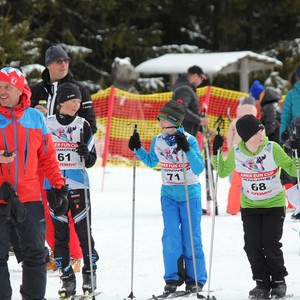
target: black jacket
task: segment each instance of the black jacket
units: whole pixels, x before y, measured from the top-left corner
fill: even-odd
[[[279,133],[281,114],[281,107],[279,103],[280,98],[281,100],[281,95],[276,89],[271,87],[267,87],[265,91],[265,94],[261,101],[260,105],[261,107],[261,121],[265,127],[266,133],[267,137],[268,135],[269,140],[279,143]]]
[[[63,79],[59,80],[57,84],[52,84],[50,81],[50,76],[48,68],[45,68],[42,74],[42,81],[30,87],[32,92],[31,101],[31,107],[34,107],[39,104],[40,100],[51,101],[47,104],[48,110],[48,115],[57,114],[57,102],[56,97],[57,85],[61,84],[68,81],[73,83],[79,86],[82,95],[82,99],[81,106],[78,112],[78,116],[85,118],[90,124],[93,134],[95,134],[97,130],[95,114],[91,97],[89,92],[87,88],[79,82],[75,80],[71,70]]]
[[[194,136],[196,136],[199,130],[200,125],[199,106],[199,99],[196,94],[196,88],[192,85],[190,83],[186,77],[182,76],[177,79],[177,80],[172,88],[173,92],[172,99],[176,101],[179,99],[183,100],[183,103],[186,109],[184,119],[182,124],[185,130],[186,131]]]

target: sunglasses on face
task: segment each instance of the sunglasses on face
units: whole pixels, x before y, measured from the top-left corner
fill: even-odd
[[[70,59],[66,58],[62,59],[58,59],[54,60],[55,63],[60,65],[64,63],[67,64],[71,63],[70,62]]]

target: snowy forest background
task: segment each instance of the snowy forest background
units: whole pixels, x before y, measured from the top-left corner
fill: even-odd
[[[145,0],[141,1],[125,0],[45,0],[0,0],[0,66],[12,65],[21,68],[33,64],[44,65],[44,52],[53,43],[62,43],[72,59],[71,68],[77,79],[90,84],[91,92],[112,85],[111,66],[116,57],[124,58],[129,57],[134,66],[146,60],[166,53],[209,52],[249,50],[276,58],[283,62],[283,67],[277,70],[280,77],[286,79],[300,61],[300,0],[276,0],[272,1],[250,0],[210,0],[206,1],[192,0]],[[217,76],[211,84],[228,89],[238,90],[239,83],[238,74]],[[40,78],[40,68],[30,68],[33,72],[26,74],[30,84]],[[263,82],[271,74],[261,72],[250,76]],[[170,87],[167,82],[161,89],[168,91]],[[137,91],[142,89],[137,81]]]
[[[44,65],[44,52],[53,43],[62,43],[72,59],[71,68],[76,78],[90,85],[91,93],[112,85],[111,66],[116,57],[124,58],[129,57],[134,66],[148,59],[167,53],[211,52],[245,50],[249,50],[276,58],[283,62],[283,67],[278,70],[278,74],[281,78],[288,79],[290,73],[300,61],[300,0],[277,0],[271,1],[249,0],[210,0],[206,1],[194,0],[145,0],[141,1],[127,0],[20,0],[0,0],[0,67],[8,65],[19,67],[35,64]],[[217,76],[211,84],[228,89],[239,90],[238,73],[225,76]],[[25,75],[31,84],[40,78],[41,68],[35,67]],[[250,76],[263,82],[271,74],[260,72]],[[157,88],[156,92],[168,91],[170,87],[166,77],[166,84]],[[141,92],[153,92],[143,90],[140,79],[137,83],[137,90]]]

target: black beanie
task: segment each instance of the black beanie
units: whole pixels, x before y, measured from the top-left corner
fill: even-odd
[[[179,127],[184,119],[185,109],[184,105],[182,100],[172,100],[168,102],[167,102],[165,106],[162,107],[158,116],[156,117],[159,119],[164,119]]]
[[[243,141],[246,142],[259,131],[263,129],[264,129],[264,127],[262,123],[257,118],[252,115],[248,114],[249,115],[245,115],[237,120],[236,124],[236,128],[237,132]]]
[[[66,102],[66,101],[74,99],[82,99],[81,93],[79,88],[76,84],[68,82],[65,82],[65,83],[58,85],[57,94],[57,102],[60,103]]]

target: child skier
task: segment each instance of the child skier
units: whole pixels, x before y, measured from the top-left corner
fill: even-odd
[[[283,254],[281,250],[282,244],[279,242],[282,236],[285,213],[286,199],[285,192],[281,184],[279,176],[279,167],[283,168],[290,174],[296,176],[296,170],[295,158],[290,158],[276,142],[269,141],[265,134],[264,126],[257,118],[252,115],[245,115],[238,120],[236,124],[236,129],[242,140],[231,149],[226,160],[220,154],[218,164],[218,175],[223,178],[227,176],[235,169],[240,175],[242,180],[241,215],[243,223],[244,235],[244,248],[251,266],[253,278],[256,282],[256,287],[249,292],[249,297],[255,299],[262,299],[270,297],[268,296],[281,298],[286,295],[286,288],[285,277],[288,273],[284,265]],[[223,142],[223,136],[217,135],[214,140],[213,145],[213,162],[216,166],[218,149],[222,148]],[[300,149],[300,142],[296,140],[293,144],[293,149]]]
[[[94,248],[94,241],[91,236],[92,252],[92,266],[90,266],[87,224],[87,212],[91,217],[91,207],[86,208],[85,199],[85,189],[87,189],[87,196],[90,197],[89,188],[88,176],[85,169],[93,166],[96,161],[96,153],[93,135],[89,124],[86,120],[78,116],[77,112],[80,107],[81,101],[81,94],[79,89],[74,83],[66,83],[59,85],[57,93],[58,107],[58,114],[47,117],[46,122],[51,132],[56,149],[57,155],[61,170],[66,179],[68,185],[69,191],[68,197],[69,201],[69,208],[75,224],[75,229],[79,238],[83,254],[84,265],[82,269],[83,283],[82,287],[84,294],[92,292],[91,273],[93,269],[94,289],[96,289],[96,262],[99,256]],[[68,212],[57,218],[50,208],[50,212],[54,226],[55,232],[55,238],[54,255],[57,266],[61,272],[62,287],[58,292],[62,299],[76,294],[76,278],[72,267],[70,263],[69,242],[69,227]],[[51,192],[49,184],[46,179],[44,187],[47,191],[47,197],[51,208],[51,202],[55,201],[55,195]],[[91,227],[89,231],[91,234]]]
[[[181,100],[177,101],[169,101],[165,106],[161,108],[158,118],[162,132],[152,140],[150,152],[141,147],[141,141],[138,133],[134,132],[129,141],[129,147],[133,152],[136,148],[136,154],[140,160],[148,166],[154,168],[159,162],[161,166],[162,185],[161,190],[161,205],[164,225],[164,229],[162,238],[164,265],[165,270],[164,279],[166,283],[164,289],[166,295],[176,291],[177,287],[186,282],[186,291],[193,292],[201,291],[207,279],[206,267],[201,238],[201,229],[200,224],[202,211],[201,204],[201,187],[197,177],[204,169],[204,161],[199,149],[198,143],[195,137],[185,132],[181,126],[184,117],[185,109]],[[196,266],[197,272],[197,278],[195,278],[193,265],[192,252],[189,229],[189,219],[187,213],[187,205],[186,201],[184,173],[183,167],[186,168],[186,181],[190,206]],[[183,159],[186,164],[183,166]]]

